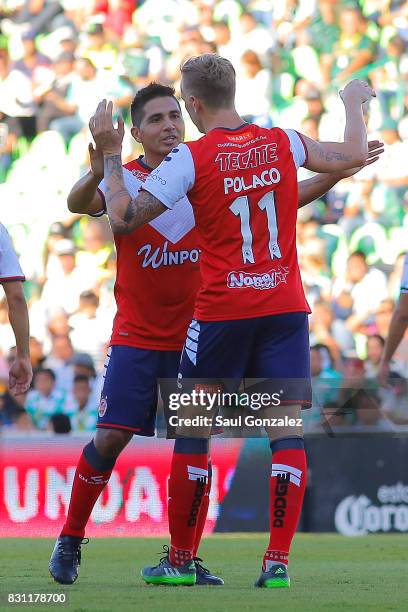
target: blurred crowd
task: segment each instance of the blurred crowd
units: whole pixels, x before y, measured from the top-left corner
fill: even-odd
[[[154,79],[178,87],[180,63],[189,56],[214,51],[232,60],[237,72],[237,109],[245,119],[266,126],[293,127],[318,140],[340,140],[344,127],[344,112],[337,92],[350,78],[368,79],[378,94],[365,110],[370,138],[378,138],[387,145],[381,160],[349,179],[342,181],[323,198],[300,210],[298,222],[298,251],[307,296],[314,313],[310,318],[312,369],[316,389],[313,409],[304,417],[308,430],[318,429],[328,418],[339,427],[391,429],[408,423],[405,380],[408,376],[408,343],[405,339],[397,352],[389,385],[380,387],[376,375],[394,304],[398,296],[403,258],[408,242],[408,2],[399,0],[159,0],[0,0],[0,184],[1,220],[11,233],[26,277],[25,290],[30,309],[32,358],[36,372],[32,390],[18,404],[6,393],[7,365],[14,346],[4,301],[0,302],[0,421],[8,426],[66,431],[92,430],[95,424],[103,365],[115,310],[113,292],[116,264],[109,226],[105,219],[80,218],[67,212],[66,194],[88,165],[89,119],[102,97],[114,100],[114,113],[129,122],[129,105],[136,91]],[[126,160],[141,153],[127,130],[124,148]],[[186,138],[196,138],[198,134],[186,115]],[[301,168],[299,181],[311,175]]]

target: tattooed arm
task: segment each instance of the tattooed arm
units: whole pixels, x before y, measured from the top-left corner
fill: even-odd
[[[309,169],[316,172],[335,172],[363,166],[366,160],[368,151],[367,142],[367,135],[362,106],[363,103],[368,101],[375,94],[368,84],[362,81],[355,80],[350,82],[340,94],[345,106],[346,118],[346,124],[343,143],[328,142],[317,142],[303,135],[304,144],[307,150],[307,159],[304,166]]]
[[[156,198],[149,193],[141,192],[134,200],[127,190],[124,182],[121,155],[122,143],[124,135],[124,127],[123,120],[119,116],[117,128],[114,127],[112,117],[112,102],[108,102],[104,99],[98,104],[95,114],[91,117],[89,126],[98,150],[103,154],[103,167],[105,183],[105,198],[107,210],[113,233],[128,233],[151,220],[166,210],[165,206]]]
[[[363,166],[354,168],[348,170],[332,173],[321,173],[309,179],[299,182],[298,187],[298,209],[316,200],[322,196],[335,186],[341,180],[352,176],[362,169],[362,168],[375,162],[384,151],[382,142],[376,140],[368,142],[368,154],[365,162]]]
[[[135,199],[131,197],[125,186],[123,176],[121,155],[104,155],[104,173],[106,188],[105,197],[108,214],[113,233],[127,233],[131,232],[138,227],[150,221],[162,213],[167,209],[158,199],[146,191],[141,191]]]

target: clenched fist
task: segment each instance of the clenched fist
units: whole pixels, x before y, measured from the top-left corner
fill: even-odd
[[[344,104],[354,104],[352,103],[362,104],[367,101],[371,98],[376,96],[375,91],[370,87],[366,81],[354,79],[347,84],[344,89],[339,92],[340,97]]]

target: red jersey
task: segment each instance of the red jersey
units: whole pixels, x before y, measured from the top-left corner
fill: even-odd
[[[259,317],[274,314],[304,311],[310,312],[303,290],[296,252],[296,225],[298,202],[297,168],[305,162],[306,150],[297,132],[277,128],[267,129],[245,123],[239,129],[216,128],[195,142],[178,145],[152,173],[143,187],[170,209],[176,210],[186,193],[192,205],[199,235],[201,282],[194,314],[195,319],[211,321]]]
[[[182,350],[188,325],[192,318],[196,295],[199,285],[199,252],[193,212],[189,200],[185,198],[180,201],[180,207],[173,211],[167,211],[148,224],[129,234],[114,234],[117,256],[117,276],[114,290],[117,306],[117,313],[114,320],[111,345],[122,345],[155,350]],[[124,179],[127,190],[134,198],[151,170],[139,159],[124,165]],[[102,196],[106,187],[103,180],[99,188]]]

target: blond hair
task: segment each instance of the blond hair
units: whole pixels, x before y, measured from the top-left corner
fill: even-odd
[[[233,105],[235,96],[235,71],[233,66],[230,61],[215,54],[205,54],[190,58],[182,65],[181,70],[184,85],[184,89],[188,91],[188,94],[193,95],[201,99],[205,105],[213,109],[222,108],[229,108]]]

